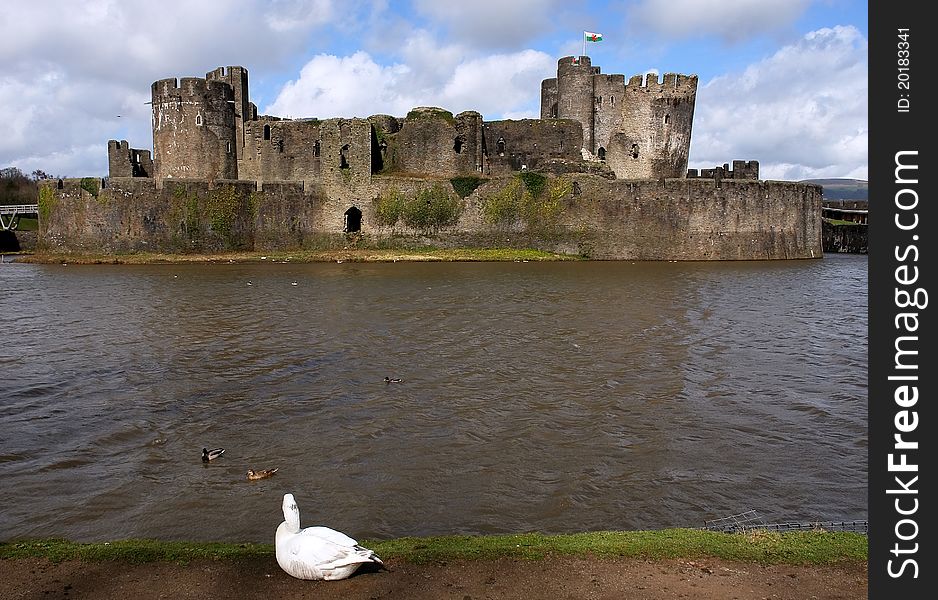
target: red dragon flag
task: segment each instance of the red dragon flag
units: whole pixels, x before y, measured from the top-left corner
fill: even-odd
[[[583,46],[583,55],[586,56],[586,42],[599,42],[603,40],[603,34],[599,33],[584,31]]]

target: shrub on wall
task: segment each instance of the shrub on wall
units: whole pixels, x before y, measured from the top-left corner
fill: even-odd
[[[404,196],[399,190],[393,188],[383,191],[374,201],[374,213],[377,224],[383,227],[393,227],[399,220],[403,214],[405,201]]]
[[[498,191],[482,200],[481,207],[483,215],[488,222],[497,225],[510,225],[515,222],[518,217],[518,210],[522,193],[522,187],[520,178],[514,177],[503,187]]]
[[[417,193],[414,197],[407,199],[404,203],[402,216],[406,225],[412,228],[426,231],[438,229],[456,224],[462,211],[462,202],[451,196],[443,185],[435,184],[430,188],[426,188]]]

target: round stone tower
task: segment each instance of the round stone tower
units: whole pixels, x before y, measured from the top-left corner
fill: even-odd
[[[180,79],[178,86],[175,77],[157,81],[151,85],[154,157],[154,178],[237,179],[237,132],[235,116],[235,97],[231,86],[227,82],[192,77]]]
[[[586,56],[565,56],[558,61],[557,82],[557,118],[575,120],[581,122],[583,129],[583,147],[592,152],[594,151],[594,126],[593,119],[594,103],[593,76],[596,71],[592,68],[590,58]]]

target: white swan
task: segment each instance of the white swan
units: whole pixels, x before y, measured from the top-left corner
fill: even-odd
[[[307,580],[337,580],[349,577],[364,563],[376,563],[383,568],[383,562],[373,551],[358,545],[356,540],[338,531],[325,527],[308,527],[301,530],[299,513],[293,494],[284,494],[282,507],[285,521],[278,526],[275,538],[276,559],[280,567],[287,573],[295,578]]]

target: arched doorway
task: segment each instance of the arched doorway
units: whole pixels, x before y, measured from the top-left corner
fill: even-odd
[[[361,231],[362,212],[356,207],[352,205],[344,214],[344,233],[356,233]]]

